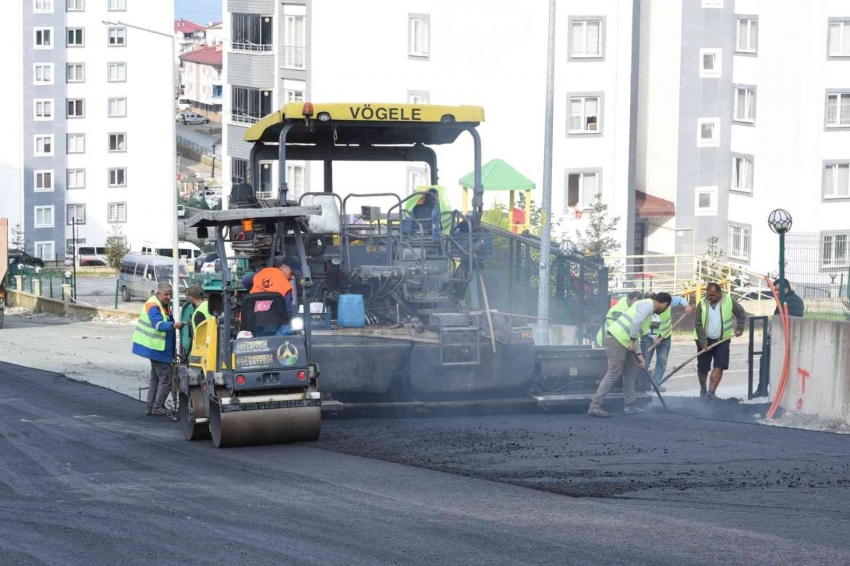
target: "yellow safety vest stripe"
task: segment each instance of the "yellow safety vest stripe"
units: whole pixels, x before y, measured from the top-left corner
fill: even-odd
[[[159,330],[152,325],[148,313],[148,309],[152,304],[157,306],[160,310],[164,321],[167,320],[168,315],[164,307],[154,295],[144,305],[136,326],[133,337],[133,342],[151,350],[160,351],[164,351],[166,343],[166,332]]]
[[[613,322],[609,328],[608,332],[626,348],[630,347],[631,335],[631,325],[637,312],[638,305],[648,303],[652,304],[652,299],[645,299],[636,302],[630,307],[618,318]],[[647,316],[641,325],[638,338],[647,334],[651,324],[651,316]]]
[[[722,327],[722,334],[721,339],[724,340],[731,337],[734,332],[734,318],[732,302],[733,301],[725,294],[720,303]],[[707,323],[709,304],[707,297],[701,301],[701,320],[703,328],[707,333]],[[698,336],[695,328],[693,335],[694,339],[697,340]]]

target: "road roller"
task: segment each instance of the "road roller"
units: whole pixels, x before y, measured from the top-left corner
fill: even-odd
[[[293,316],[287,314],[284,297],[277,293],[249,293],[240,286],[237,266],[247,265],[251,272],[274,266],[282,254],[300,257],[303,269],[307,269],[303,233],[309,216],[321,213],[321,206],[240,208],[224,211],[205,211],[194,217],[189,224],[198,230],[199,237],[207,239],[214,230],[217,250],[222,260],[220,289],[208,295],[210,317],[198,326],[189,356],[188,371],[181,373],[179,399],[179,420],[186,440],[211,439],[216,447],[227,447],[313,441],[319,439],[321,424],[321,401],[318,389],[319,367],[311,361],[311,321],[309,315],[297,314],[306,290],[304,284],[292,279]]]

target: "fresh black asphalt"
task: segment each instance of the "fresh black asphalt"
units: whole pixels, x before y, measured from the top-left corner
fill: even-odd
[[[0,364],[0,564],[671,564],[850,564],[847,437],[745,424],[751,411],[718,404],[716,413],[684,401],[675,413],[593,420],[581,414],[513,414],[392,419],[380,418],[326,420],[321,441],[314,444],[215,450],[209,442],[184,442],[175,422],[142,416],[142,404],[119,394],[41,371]]]

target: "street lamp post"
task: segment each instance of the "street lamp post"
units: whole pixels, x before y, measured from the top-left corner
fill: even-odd
[[[173,293],[173,313],[175,322],[180,320],[180,270],[178,218],[177,214],[178,206],[178,199],[176,185],[177,173],[176,122],[173,114],[176,91],[176,42],[174,34],[143,27],[118,20],[111,20],[103,19],[102,24],[107,25],[121,26],[169,38],[171,42],[171,58],[169,65],[172,70],[170,74],[169,106],[171,110],[170,122],[171,126],[172,160],[172,172],[170,184],[172,196],[173,256],[173,273],[172,277]],[[181,332],[176,332],[176,351],[179,355],[181,348]]]
[[[72,222],[72,268],[73,272],[72,287],[72,297],[76,300],[77,297],[76,284],[77,249],[77,232],[78,218],[74,215],[71,220]]]
[[[779,235],[779,279],[785,281],[785,234],[789,232],[792,226],[792,218],[789,212],[783,209],[776,209],[770,213],[768,220],[769,227],[775,233]],[[780,306],[784,305],[784,285],[780,284],[778,289]]]

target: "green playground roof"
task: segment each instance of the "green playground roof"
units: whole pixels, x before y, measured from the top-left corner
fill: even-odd
[[[482,184],[485,191],[530,190],[535,189],[535,183],[527,178],[503,160],[499,159],[494,159],[482,166]],[[474,171],[459,179],[459,183],[462,187],[469,188],[474,188]]]

